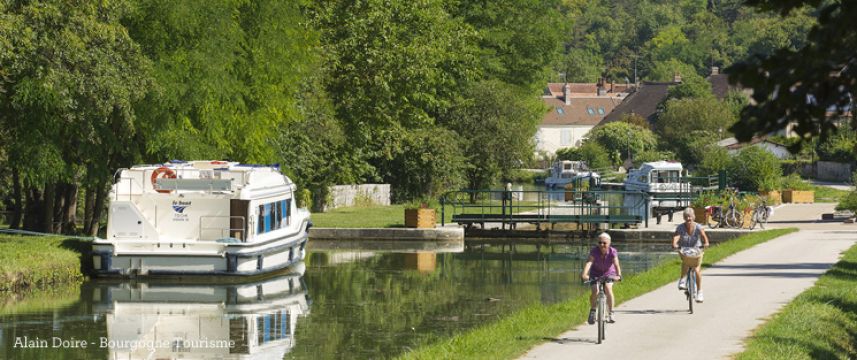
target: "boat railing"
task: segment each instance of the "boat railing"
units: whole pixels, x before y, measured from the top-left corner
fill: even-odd
[[[242,242],[246,242],[245,230],[246,228],[246,218],[243,216],[222,216],[209,215],[205,216],[200,216],[199,240],[207,239],[208,237],[204,236],[211,232],[215,232],[217,235],[211,240],[217,240],[227,238],[234,238],[239,240]],[[216,220],[218,219],[224,219],[230,224],[226,227],[220,226],[205,226],[207,220]],[[240,220],[240,227],[236,228],[232,227],[233,220]]]

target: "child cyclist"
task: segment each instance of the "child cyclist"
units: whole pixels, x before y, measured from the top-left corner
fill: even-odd
[[[609,276],[617,279],[621,279],[621,269],[618,257],[618,253],[616,249],[610,246],[611,242],[611,237],[606,233],[601,233],[598,237],[598,245],[591,250],[587,261],[582,272],[581,277],[585,282],[592,278],[596,278],[604,276]],[[598,293],[598,288],[596,283],[591,284],[590,309],[588,320],[589,324],[595,324],[596,308],[596,301]],[[612,288],[613,283],[609,282],[605,284],[605,288],[607,299],[608,314],[607,321],[613,323],[615,320],[613,311],[614,299]]]

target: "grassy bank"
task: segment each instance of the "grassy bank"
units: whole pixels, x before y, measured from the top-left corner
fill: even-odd
[[[51,236],[44,237],[34,236],[0,235],[0,291],[16,290],[42,287],[57,283],[80,282],[84,277],[81,272],[80,253],[73,248],[80,246],[80,241]]]
[[[67,307],[77,302],[80,298],[80,284],[75,282],[71,283],[57,284],[46,288],[36,289],[30,289],[19,291],[4,291],[0,292],[0,315],[20,314],[29,313],[37,313]]]
[[[758,329],[748,342],[745,351],[736,357],[745,360],[760,359],[857,359],[857,244],[849,249],[838,263],[818,280],[813,287],[803,292],[764,325]]]
[[[435,359],[439,358],[454,359],[462,358],[473,359],[509,359],[518,357],[531,347],[552,338],[577,325],[583,324],[589,307],[587,294],[560,303],[547,306],[538,304],[506,317],[498,321],[464,333],[450,339],[422,347],[403,355],[401,359]],[[641,295],[676,280],[679,261],[677,257],[645,272],[630,276],[614,288],[617,304]],[[707,249],[704,261],[704,265],[709,265],[737,252],[785,234],[796,231],[796,229],[778,229],[750,234]]]
[[[397,204],[388,206],[371,206],[338,208],[322,213],[313,213],[311,217],[314,226],[329,228],[381,228],[404,227],[404,211],[406,207],[414,207],[410,205]],[[534,211],[537,204],[536,202],[522,202],[516,201],[515,205],[520,205],[520,209],[516,207],[513,211],[518,212]],[[485,203],[497,207],[485,208],[485,213],[500,214],[501,210],[499,200]],[[453,206],[447,206],[444,213],[446,224],[451,221]],[[429,204],[429,208],[435,208],[438,224],[442,213],[439,204]],[[478,212],[480,209],[468,209],[468,212]]]
[[[849,191],[837,189],[825,186],[812,185],[812,189],[815,193],[815,202],[830,203],[837,203],[844,197],[849,193]]]

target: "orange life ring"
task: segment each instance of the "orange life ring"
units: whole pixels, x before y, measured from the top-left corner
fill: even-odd
[[[156,180],[160,178],[175,179],[176,175],[175,171],[169,168],[165,167],[160,167],[155,169],[151,176],[151,182],[153,187],[157,192],[162,193],[169,193],[173,190],[159,189],[156,186]]]

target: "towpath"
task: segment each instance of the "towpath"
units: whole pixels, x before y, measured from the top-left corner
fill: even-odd
[[[797,226],[801,231],[778,238],[733,255],[704,270],[704,284],[705,303],[695,306],[695,314],[688,314],[686,299],[674,282],[617,306],[617,323],[607,325],[606,340],[602,345],[595,345],[595,326],[582,325],[530,350],[522,359],[665,359],[689,356],[700,359],[721,359],[742,351],[744,341],[752,331],[801,292],[813,285],[817,278],[838,261],[841,253],[857,241],[857,224],[819,223],[820,214],[833,204],[781,205],[772,219],[772,227]],[[582,322],[587,314],[580,314]]]

